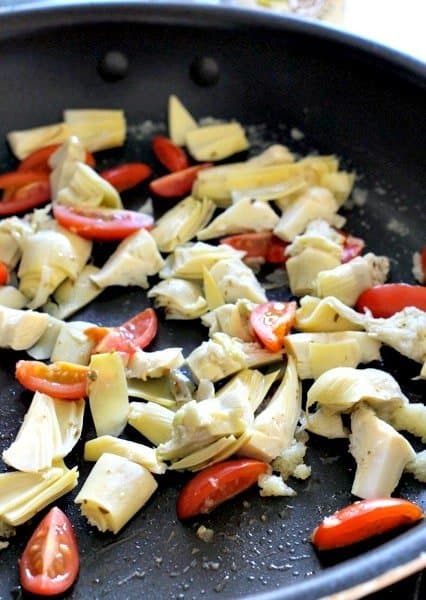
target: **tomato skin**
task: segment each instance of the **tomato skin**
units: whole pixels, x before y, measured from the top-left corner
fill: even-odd
[[[161,197],[168,198],[173,198],[186,195],[191,192],[193,184],[199,171],[211,167],[212,163],[205,163],[193,166],[156,179],[150,183],[150,191]]]
[[[271,301],[257,305],[250,314],[250,325],[261,343],[272,352],[277,352],[281,350],[283,346],[285,337],[290,330],[294,323],[295,319],[297,305],[295,301],[288,302]]]
[[[426,283],[426,246],[424,246],[421,252],[420,259],[421,266],[423,274],[423,283]]]
[[[142,182],[152,175],[152,169],[144,163],[138,163],[128,163],[100,172],[99,175],[113,186],[118,192],[122,192],[134,187]]]
[[[362,500],[354,503],[336,512],[330,517],[326,517],[320,525],[316,527],[311,537],[312,542],[319,550],[328,550],[353,544],[363,540],[391,530],[399,526],[411,524],[423,518],[423,511],[416,505],[406,500],[387,497]]]
[[[52,144],[39,149],[28,155],[25,159],[21,161],[18,167],[18,171],[34,171],[43,172],[48,174],[52,171],[48,163],[50,156],[59,148],[61,144]],[[97,165],[93,155],[90,152],[86,151],[85,163],[89,166],[93,168]]]
[[[27,592],[44,596],[50,596],[62,593],[69,589],[76,580],[79,569],[79,552],[76,538],[71,524],[67,516],[57,507],[53,507],[39,524],[27,544],[19,563],[20,584]]]
[[[38,391],[59,399],[68,400],[77,400],[87,396],[88,381],[90,370],[88,367],[60,361],[47,365],[38,361],[34,361],[20,360],[16,365],[15,375],[19,382],[26,388],[34,392]]]
[[[259,232],[253,232],[234,235],[220,239],[220,243],[229,245],[235,249],[247,252],[245,258],[252,258],[263,259],[266,263],[275,264],[284,264],[288,258],[285,254],[285,249],[289,244],[274,235],[272,231],[263,231]]]
[[[180,171],[189,167],[189,160],[184,150],[176,145],[168,138],[164,136],[155,136],[152,141],[152,148],[156,157],[166,169],[172,172]]]
[[[101,241],[121,240],[141,229],[152,229],[154,221],[152,217],[135,211],[112,209],[105,209],[59,205],[54,203],[53,210],[53,214],[58,223],[64,227],[86,239]]]
[[[0,262],[0,286],[3,286],[7,284],[9,280],[9,272],[5,264],[1,261]]]
[[[49,180],[49,176],[45,173],[41,173],[37,171],[12,171],[14,172],[5,173],[0,176],[0,189],[16,186],[21,187],[31,183],[41,182],[45,182]]]
[[[362,292],[357,301],[355,306],[358,311],[362,312],[366,309],[370,310],[373,316],[387,318],[409,306],[414,306],[426,312],[426,287],[419,285],[412,285],[400,283],[394,284],[386,284],[374,286]]]
[[[91,353],[122,352],[128,354],[132,354],[139,349],[145,348],[154,338],[157,332],[158,326],[158,319],[155,311],[151,308],[147,308],[120,326],[116,327],[92,327],[84,331],[96,344]]]
[[[338,232],[345,236],[343,247],[343,252],[341,262],[346,263],[359,256],[360,256],[365,246],[365,242],[360,238],[355,237],[342,231]]]
[[[200,514],[208,513],[220,504],[249,488],[257,482],[259,476],[268,472],[270,468],[268,464],[258,460],[241,458],[225,461],[215,464],[199,472],[182,488],[177,501],[177,517],[182,520],[191,518]]]
[[[10,196],[8,196],[7,200],[0,201],[0,216],[5,216],[14,215],[37,207],[47,203],[50,199],[51,195],[50,184],[48,180],[30,183],[25,185],[12,192]]]

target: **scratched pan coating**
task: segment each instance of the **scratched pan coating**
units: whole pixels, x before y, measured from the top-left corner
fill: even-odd
[[[246,125],[256,125],[249,131],[258,148],[267,140],[282,141],[301,154],[315,150],[339,155],[347,168],[355,168],[360,177],[356,185],[368,195],[366,204],[348,213],[348,230],[366,239],[368,249],[392,258],[392,280],[412,282],[411,255],[425,243],[424,156],[424,75],[420,65],[398,55],[313,24],[219,7],[174,5],[150,6],[146,3],[100,3],[76,7],[72,1],[51,9],[42,2],[38,7],[3,15],[0,30],[0,70],[3,92],[0,97],[0,140],[6,131],[59,120],[63,107],[123,107],[131,126],[128,141],[122,149],[101,154],[100,164],[108,165],[127,160],[142,160],[154,164],[149,147],[149,131],[140,124],[151,119],[153,132],[164,128],[168,95],[175,92],[197,117],[236,118]],[[206,597],[317,598],[360,582],[416,556],[426,545],[426,528],[420,524],[409,531],[323,557],[315,553],[307,538],[314,525],[325,515],[350,502],[354,464],[343,442],[328,442],[311,435],[307,460],[312,467],[312,477],[304,482],[292,482],[299,495],[294,498],[260,499],[256,490],[249,491],[196,523],[180,524],[175,517],[175,499],[186,476],[174,474],[163,477],[159,489],[144,508],[116,537],[90,529],[72,502],[76,491],[57,503],[73,520],[81,550],[81,573],[69,598],[201,598]],[[31,397],[13,380],[14,363],[25,354],[0,351],[1,451],[12,442]],[[149,305],[143,290],[111,288],[75,317],[109,325],[118,323]],[[38,517],[20,529],[0,558],[0,599],[19,594],[16,564]],[[179,344],[186,354],[206,336],[200,325],[177,321],[162,324],[152,350]],[[423,400],[424,383],[412,380],[420,367],[385,349],[384,366],[395,375],[412,401]],[[109,50],[123,51],[129,61],[128,75],[120,81],[106,83],[98,73],[98,63]],[[202,56],[214,57],[219,67],[219,80],[214,86],[200,87],[189,76],[192,62]],[[426,507],[425,487],[404,476],[397,493]],[[78,464],[83,481],[89,467],[81,459],[84,442],[94,434],[88,417],[83,438],[66,461],[68,465]],[[213,542],[206,544],[194,534],[200,522],[216,531]],[[129,207],[138,205],[148,192],[143,187],[123,198]],[[2,171],[14,164],[4,143],[0,155]],[[295,127],[306,135],[296,142],[290,132]],[[95,260],[102,261],[107,249],[99,247]],[[285,297],[285,289],[272,291],[272,298]],[[137,439],[130,430],[124,431],[128,439]]]

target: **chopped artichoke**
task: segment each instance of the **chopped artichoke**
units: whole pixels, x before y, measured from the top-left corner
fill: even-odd
[[[197,123],[181,102],[178,97],[170,94],[168,104],[168,121],[169,135],[173,142],[179,146],[183,146],[185,143],[186,134],[198,127]]]
[[[325,173],[321,176],[320,183],[321,187],[325,187],[331,191],[339,205],[342,206],[350,195],[352,191],[355,180],[355,174],[344,171],[338,171],[340,172],[329,173]]]
[[[241,299],[246,299],[256,303],[261,303],[266,302],[267,298],[264,290],[251,269],[240,259],[236,258],[231,258],[218,261],[210,268],[209,273],[216,283],[223,296],[225,303],[232,303]]]
[[[146,438],[151,442],[156,445],[166,442],[171,438],[173,429],[173,421],[175,413],[167,408],[153,402],[131,402],[129,412],[128,423],[140,432]]]
[[[295,193],[300,192],[306,188],[306,182],[304,178],[299,176],[295,176],[284,183],[278,183],[274,185],[248,189],[239,191],[232,191],[231,194],[233,204],[237,203],[243,199],[249,198],[264,202],[275,201],[280,203],[290,201]]]
[[[350,451],[357,463],[357,467],[351,493],[361,498],[377,498],[390,496],[398,484],[401,476],[408,462],[415,458],[415,453],[408,441],[389,425],[377,417],[371,409],[366,407],[358,407],[351,416]]]
[[[72,134],[78,137],[86,149],[92,152],[118,147],[123,145],[126,137],[126,122],[123,110],[116,110],[106,109],[102,110],[96,109],[69,109],[64,111],[64,120]]]
[[[206,228],[199,231],[196,237],[200,240],[204,240],[221,237],[227,235],[255,231],[271,230],[277,225],[279,218],[273,209],[265,202],[247,197],[234,204],[233,204],[213,220]]]
[[[144,381],[150,378],[158,378],[167,375],[171,369],[179,368],[184,362],[181,348],[168,348],[163,350],[154,352],[146,352],[139,350],[132,354],[127,365],[126,372],[128,378],[142,379]]]
[[[349,436],[349,432],[346,427],[344,427],[340,414],[336,414],[335,412],[330,412],[326,406],[319,408],[313,413],[308,413],[306,416],[306,426],[307,430],[318,435],[331,439],[346,438]]]
[[[398,407],[389,414],[389,410],[383,415],[378,411],[380,417],[382,417],[398,431],[406,431],[415,436],[420,437],[422,442],[426,444],[426,406],[421,403],[411,403]]]
[[[90,360],[91,354],[94,347],[94,341],[85,334],[85,331],[93,325],[83,321],[73,321],[68,323],[63,323],[56,340],[50,356],[52,362],[59,361],[63,361],[83,365],[88,365]]]
[[[171,382],[169,376],[165,376],[160,378],[144,381],[140,379],[128,379],[127,384],[129,397],[141,399],[159,404],[167,408],[172,408],[177,404],[171,389]]]
[[[234,123],[197,127],[186,132],[185,137],[185,143],[191,155],[198,161],[214,161],[221,160],[241,151],[246,150],[249,146],[244,130],[240,124]]]
[[[121,199],[116,189],[106,180],[96,173],[96,171],[82,162],[77,162],[66,186],[58,189],[56,200],[58,204],[94,207],[117,208],[122,208],[122,204]]]
[[[90,369],[94,374],[89,383],[89,403],[97,435],[119,435],[126,426],[129,408],[126,379],[122,360],[117,351],[105,354],[95,354],[91,356]]]
[[[216,207],[214,203],[206,198],[199,200],[189,196],[177,204],[158,219],[154,228],[151,232],[151,234],[157,244],[158,249],[162,252],[172,252],[180,245],[187,242],[197,234],[197,232],[204,228],[211,218]]]
[[[59,319],[65,319],[72,315],[88,304],[93,300],[101,293],[102,289],[92,282],[91,277],[99,272],[99,268],[92,265],[86,265],[74,281],[68,277],[56,290],[53,295],[54,302],[49,302],[43,307],[48,313]]]
[[[416,456],[408,462],[405,468],[405,471],[412,474],[414,478],[421,482],[426,483],[426,449],[414,455]]]
[[[290,152],[289,148],[283,145],[279,144],[272,144],[259,154],[246,161],[252,165],[265,166],[277,164],[286,164],[293,163],[295,159],[294,155]]]
[[[165,307],[166,319],[196,319],[206,312],[208,308],[207,302],[202,293],[201,286],[194,282],[176,278],[170,278],[160,282],[151,288],[147,295],[149,298],[153,298],[155,307]]]
[[[116,534],[142,507],[157,489],[158,485],[148,469],[126,458],[109,453],[103,453],[91,471],[83,486],[75,499],[75,504],[80,504],[82,514],[86,517],[90,524],[95,526],[101,531],[109,530]]]
[[[78,163],[85,163],[86,151],[78,138],[72,135],[53,153],[49,159],[49,165],[52,170],[50,176],[50,183],[52,200],[56,202],[60,190],[68,186]]]
[[[292,243],[285,250],[286,255],[293,257],[302,254],[307,248],[316,249],[333,256],[340,262],[342,257],[344,237],[331,227],[328,222],[321,219],[316,219],[309,222],[303,234],[296,236]]]
[[[169,255],[165,262],[164,268],[160,271],[159,276],[164,279],[171,277],[181,277],[187,279],[203,279],[203,268],[210,270],[213,265],[220,260],[231,258],[242,258],[245,253],[234,249],[225,244],[216,246],[202,242],[184,244],[176,248],[173,254]]]
[[[12,131],[7,134],[7,139],[13,153],[19,160],[25,159],[29,154],[43,147],[54,144],[61,144],[70,136],[71,132],[67,124],[63,123],[58,123],[50,125],[25,130],[17,131]]]
[[[221,332],[247,342],[253,342],[255,338],[249,325],[251,312],[256,305],[250,301],[245,299],[240,299],[234,304],[224,304],[205,314],[201,317],[201,321],[204,326],[209,327],[209,336],[212,337],[214,333]]]
[[[203,281],[204,293],[207,305],[210,310],[216,309],[220,307],[225,304],[224,296],[216,281],[211,274],[209,270],[205,267],[203,267]]]
[[[206,379],[215,382],[227,376],[237,372],[247,367],[247,358],[242,343],[235,339],[231,338],[225,334],[218,333],[213,335],[212,339],[204,342],[198,347],[187,357],[186,362],[197,380]]]
[[[288,497],[293,497],[297,495],[296,491],[285,483],[281,477],[277,475],[263,474],[258,478],[258,483],[260,490],[260,496],[265,497],[275,496]]]
[[[14,350],[25,350],[32,347],[39,340],[46,330],[49,320],[49,316],[32,310],[21,310],[0,306],[0,348],[10,348]]]
[[[190,470],[195,472],[222,461],[236,453],[239,448],[245,443],[250,434],[246,432],[237,438],[233,435],[222,437],[208,445],[187,455],[183,458],[171,464],[170,470]]]
[[[336,298],[332,297],[328,297],[321,299],[310,296],[306,296],[300,299],[300,307],[296,312],[295,328],[305,332],[328,332],[358,330],[363,329],[366,321],[365,315],[362,315],[344,304]]]
[[[28,301],[27,297],[18,290],[18,289],[11,285],[0,286],[0,305],[6,307],[20,310],[25,307]]]
[[[146,288],[149,286],[147,276],[156,275],[163,266],[164,262],[151,235],[146,230],[141,229],[122,241],[97,274],[91,276],[91,280],[98,286],[102,288],[114,285],[128,286],[132,285],[136,285]]]
[[[289,280],[289,284],[292,294],[299,296],[303,296],[306,294],[313,294],[316,290],[316,279],[319,273],[326,270],[333,269],[341,264],[340,259],[333,255],[317,248],[307,248],[300,253],[291,257],[286,261],[285,265]]]
[[[151,472],[157,474],[163,474],[166,470],[166,464],[159,461],[157,457],[154,449],[139,443],[121,439],[111,436],[105,435],[86,442],[84,449],[84,459],[87,461],[97,461],[104,453],[108,453],[123,457],[146,468]]]
[[[43,335],[39,338],[36,344],[27,350],[27,353],[33,358],[37,360],[45,360],[50,358],[61,330],[64,326],[64,322],[54,317],[49,316],[48,323]]]

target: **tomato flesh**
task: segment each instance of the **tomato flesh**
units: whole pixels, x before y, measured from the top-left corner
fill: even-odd
[[[365,243],[363,239],[355,237],[340,231],[341,234],[345,236],[343,247],[343,252],[341,262],[346,263],[359,256],[362,252],[365,246]]]
[[[284,339],[294,324],[297,306],[295,301],[287,302],[270,301],[259,305],[254,308],[250,316],[250,325],[261,343],[272,352],[277,352],[281,350],[284,344]]]
[[[219,243],[229,245],[235,249],[246,252],[245,258],[263,259],[266,263],[275,264],[284,264],[288,258],[285,254],[285,249],[289,244],[274,235],[272,231],[263,231],[261,232],[255,232],[233,235],[221,239]]]
[[[423,511],[416,505],[406,500],[388,497],[386,498],[377,498],[358,501],[334,513],[331,517],[327,517],[314,531],[311,538],[312,543],[319,549],[326,550],[350,545],[391,530],[399,526],[411,524],[423,518]]]
[[[235,459],[214,464],[198,473],[182,488],[177,501],[177,515],[179,519],[188,519],[201,514],[209,513],[220,504],[249,488],[257,482],[259,476],[269,471],[269,464],[253,459]]]
[[[7,284],[9,280],[9,272],[5,264],[1,261],[0,262],[0,286],[3,286]]]
[[[152,229],[154,221],[152,217],[135,211],[114,209],[97,209],[84,207],[68,206],[56,204],[53,207],[53,214],[56,220],[64,227],[86,239],[101,241],[106,241],[121,240],[141,229]]]
[[[17,189],[6,188],[3,201],[0,201],[0,216],[6,216],[13,215],[30,210],[47,203],[50,199],[51,195],[50,185],[48,181],[44,181],[40,182],[33,182]],[[7,194],[7,190],[11,190],[11,194]],[[7,195],[7,199],[4,197]]]
[[[125,191],[141,183],[151,175],[152,171],[150,167],[144,163],[127,163],[101,172],[100,176],[111,184],[119,192]]]
[[[0,175],[0,189],[4,189],[12,186],[16,186],[21,187],[28,184],[38,182],[45,182],[49,180],[49,176],[47,174],[36,171],[15,171]]]
[[[19,563],[19,570],[21,585],[27,592],[44,596],[49,596],[63,593],[71,587],[77,578],[79,567],[79,553],[76,538],[71,524],[67,516],[58,507],[53,507],[40,523],[28,542]]]
[[[24,387],[34,392],[38,391],[59,399],[76,400],[87,396],[88,379],[90,370],[88,367],[71,363],[59,361],[48,365],[38,361],[33,361],[19,360],[16,366],[15,376]]]
[[[212,166],[211,163],[205,163],[187,168],[156,179],[150,183],[150,190],[158,196],[166,198],[173,198],[186,195],[191,191],[196,178],[199,171]]]
[[[162,163],[165,168],[172,172],[180,171],[189,167],[189,161],[187,156],[183,149],[174,144],[170,139],[164,136],[155,136],[152,141],[152,146],[154,153],[159,161]]]
[[[367,309],[371,312],[374,317],[388,318],[406,308],[411,306],[426,311],[426,288],[423,286],[399,283],[395,284],[388,284],[378,285],[368,289],[361,293],[356,303],[356,309],[362,313]]]
[[[18,171],[34,171],[43,172],[49,174],[51,171],[48,161],[51,155],[59,148],[61,144],[52,144],[39,149],[35,151],[22,160],[18,167]],[[94,168],[96,164],[94,157],[90,152],[86,151],[85,163],[90,167]]]
[[[148,308],[143,311],[121,325],[117,327],[94,327],[87,329],[85,333],[96,343],[92,353],[120,352],[131,354],[138,350],[146,347],[154,338],[157,332],[158,326],[158,319],[154,309]]]

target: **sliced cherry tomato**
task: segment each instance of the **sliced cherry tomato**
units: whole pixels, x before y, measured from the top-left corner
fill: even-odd
[[[101,241],[121,240],[142,228],[147,229],[152,229],[154,221],[152,217],[138,212],[127,210],[93,208],[78,206],[68,206],[56,204],[53,207],[53,214],[56,220],[64,227],[86,239]]]
[[[191,190],[194,182],[197,176],[198,172],[213,165],[210,163],[203,163],[205,164],[196,165],[183,170],[166,175],[155,180],[150,183],[150,190],[158,196],[166,198],[172,198],[187,195]]]
[[[402,310],[407,307],[412,306],[420,309],[426,312],[426,288],[423,286],[398,283],[396,284],[388,284],[378,285],[368,289],[361,293],[356,303],[356,309],[362,312],[366,309],[370,310],[373,316],[387,318]]]
[[[220,240],[220,244],[227,244],[238,250],[246,252],[246,258],[253,258],[264,259],[266,263],[277,264],[283,264],[287,259],[285,253],[285,249],[289,244],[276,236],[270,231],[245,233],[226,237]]]
[[[258,460],[241,458],[217,463],[199,472],[182,488],[177,501],[177,515],[179,519],[187,519],[202,514],[208,513],[220,504],[244,491],[256,483],[259,476],[269,471],[269,465]]]
[[[71,524],[67,516],[57,507],[53,507],[39,524],[27,544],[19,563],[19,569],[21,585],[27,592],[44,596],[50,596],[63,593],[71,587],[77,578],[79,567],[79,551],[75,535]]]
[[[7,284],[9,280],[9,272],[5,264],[1,261],[0,262],[0,286],[3,286]]]
[[[50,199],[51,195],[50,185],[48,180],[28,184],[16,190],[7,200],[0,201],[0,216],[7,216],[17,214],[29,210],[47,203]]]
[[[49,182],[49,176],[45,173],[41,173],[37,171],[12,171],[14,172],[5,173],[0,176],[0,189],[4,189],[13,186],[21,187],[31,183],[42,182]]]
[[[85,332],[96,344],[92,353],[102,353],[116,351],[131,354],[138,350],[146,347],[153,339],[157,333],[158,325],[158,318],[153,308],[148,308],[143,311],[121,325],[117,327],[94,327],[88,328]]]
[[[421,250],[420,262],[423,275],[423,283],[426,283],[426,246]]]
[[[346,546],[383,533],[403,525],[409,525],[423,518],[423,511],[416,505],[406,500],[387,497],[363,500],[354,503],[338,511],[331,516],[325,518],[321,524],[315,529],[311,537],[312,542],[319,550],[327,550]]]
[[[250,325],[262,344],[272,352],[278,352],[283,346],[285,337],[294,324],[297,306],[295,301],[289,302],[270,301],[265,303],[257,305],[250,314]]]
[[[48,163],[50,157],[60,146],[60,144],[52,144],[39,149],[30,154],[22,161],[18,167],[18,171],[32,171],[43,172],[48,174],[52,171]],[[90,152],[86,151],[86,156],[85,161],[87,165],[93,168],[97,165],[94,157]]]
[[[125,191],[139,184],[151,176],[152,171],[150,167],[143,163],[127,163],[101,172],[100,176],[107,181],[119,192]]]
[[[44,362],[20,360],[16,366],[15,376],[24,387],[34,392],[38,391],[59,399],[76,400],[86,396],[90,371],[89,367],[66,362],[58,361],[49,365],[42,363]]]
[[[189,162],[188,157],[183,149],[174,144],[170,139],[164,136],[155,136],[152,141],[152,146],[154,153],[157,158],[169,171],[174,172],[189,168]]]
[[[347,263],[361,254],[365,246],[365,242],[360,238],[358,238],[340,231],[341,234],[345,236],[343,248],[343,253],[341,261],[343,263]]]

